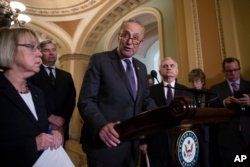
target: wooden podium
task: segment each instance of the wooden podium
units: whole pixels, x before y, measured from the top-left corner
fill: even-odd
[[[178,98],[173,101],[169,107],[164,106],[153,110],[142,113],[130,119],[126,120],[115,126],[115,128],[119,134],[122,141],[136,139],[141,139],[150,134],[170,129],[174,130],[175,136],[172,138],[176,144],[175,145],[175,152],[176,160],[179,166],[193,166],[197,163],[199,148],[198,143],[198,139],[195,133],[192,129],[195,126],[204,125],[210,123],[217,123],[229,120],[232,117],[236,116],[240,114],[238,111],[231,110],[224,108],[197,108],[193,101],[188,100],[183,98]]]

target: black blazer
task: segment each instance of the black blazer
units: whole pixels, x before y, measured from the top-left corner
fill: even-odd
[[[41,71],[29,79],[35,85],[39,87],[44,92],[45,96],[45,100],[48,113],[48,116],[52,114],[56,115],[61,116],[65,119],[65,124],[68,125],[75,106],[75,102],[76,94],[75,88],[71,74],[67,72],[57,68],[55,69],[56,71],[55,85],[52,84],[48,75],[43,65],[41,65],[40,70]],[[65,140],[68,139],[68,129],[66,129],[65,136]]]
[[[150,157],[154,160],[155,158],[158,159],[158,158],[162,160],[165,159],[169,159],[171,153],[169,151],[171,146],[169,146],[168,135],[166,132],[160,132],[148,136],[146,141],[148,145],[148,152]],[[151,98],[153,98],[158,107],[165,105],[166,105],[166,101],[163,83],[159,83],[150,87],[150,94]],[[178,83],[175,83],[175,88],[174,98],[180,97],[184,97],[191,98],[191,94],[187,91],[181,90],[182,89],[187,89],[187,87]]]
[[[43,132],[46,133],[48,129],[47,115],[45,106],[43,93],[36,87],[30,84],[29,85],[38,118],[38,122],[35,118],[26,104],[10,82],[6,78],[1,72],[0,75],[0,108],[1,113],[0,122],[0,158],[1,156],[0,166],[23,166],[28,167],[33,165],[38,158],[42,152],[37,151],[37,147],[35,137]]]
[[[144,110],[151,109],[155,107],[153,100],[149,96],[149,88],[147,80],[147,74],[145,65],[133,57],[133,64],[136,72],[138,84],[137,99],[133,99],[132,91],[124,69],[116,49],[115,50],[94,54],[91,58],[88,69],[85,74],[78,102],[78,108],[81,115],[84,120],[84,125],[83,125],[81,142],[83,143],[85,151],[95,148],[106,147],[104,143],[100,142],[98,134],[101,128],[106,124],[110,122],[123,121],[128,119],[138,114]]]
[[[151,98],[153,98],[158,107],[165,105],[166,105],[166,100],[165,96],[164,87],[163,83],[159,83],[159,84],[154,85],[150,87],[150,94]],[[185,89],[187,89],[187,87],[181,84],[177,83],[176,82],[174,87],[177,89],[175,89],[174,98],[181,97],[185,97],[192,98],[192,94],[187,91],[182,90]]]
[[[228,133],[230,135],[220,135],[219,141],[220,139],[224,144],[223,140],[227,140],[229,136],[230,137],[235,137],[238,135],[231,135],[232,131],[233,132],[238,134],[241,126],[242,128],[241,132],[245,140],[249,145],[250,143],[250,113],[250,107],[248,106],[243,114],[238,117],[233,118],[232,120],[226,123],[221,125],[221,129],[220,134]],[[228,81],[225,81],[211,87],[211,91],[215,93],[217,93],[219,98],[215,102],[211,103],[212,108],[213,107],[224,107],[223,102],[223,100],[229,96],[233,95],[231,91],[230,87],[227,82]],[[250,81],[248,81],[241,79],[240,83],[240,87],[239,91],[241,91],[247,94],[250,94]],[[229,106],[229,108],[236,109],[240,109],[240,106],[234,105],[233,106]]]
[[[228,81],[223,81],[225,82],[222,82],[211,87],[211,91],[217,94],[218,94],[218,99],[213,104],[212,102],[212,106],[217,107],[224,107],[223,102],[223,100],[229,96],[233,96],[233,92],[232,94],[230,87],[227,82]],[[239,91],[245,92],[246,94],[250,94],[250,81],[248,81],[241,79],[240,84]]]

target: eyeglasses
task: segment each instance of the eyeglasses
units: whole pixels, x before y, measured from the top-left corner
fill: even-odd
[[[140,37],[138,36],[132,36],[131,34],[127,33],[122,33],[118,36],[124,41],[127,41],[131,39],[134,46],[135,45],[139,45],[142,41],[144,39],[140,39]]]
[[[229,69],[225,70],[226,73],[230,73],[239,71],[241,69],[239,68],[235,69]]]
[[[30,49],[34,52],[38,50],[41,51],[41,49],[39,45],[29,44],[15,44],[18,46],[22,46]]]

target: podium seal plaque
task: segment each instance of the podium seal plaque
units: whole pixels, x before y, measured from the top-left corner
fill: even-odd
[[[198,160],[199,148],[199,146],[198,139],[196,135],[193,131],[189,130],[184,132],[178,137],[177,144],[177,154],[178,160],[181,166],[184,167],[194,167]]]

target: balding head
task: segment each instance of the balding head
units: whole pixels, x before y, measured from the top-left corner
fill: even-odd
[[[164,81],[170,83],[172,82],[177,78],[178,74],[178,65],[176,61],[170,57],[168,57],[164,58],[161,62],[160,66],[160,70],[159,71]]]

